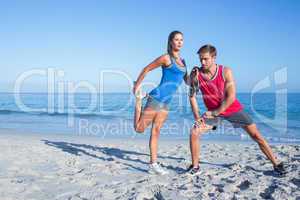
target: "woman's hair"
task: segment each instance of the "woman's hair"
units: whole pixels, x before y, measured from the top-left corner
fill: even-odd
[[[196,66],[192,69],[190,76],[190,85],[189,96],[192,97],[196,92],[196,95],[199,91],[199,85],[198,76],[197,76],[199,72],[200,74],[200,68]]]
[[[173,56],[172,49],[172,44],[171,43],[174,38],[176,35],[176,34],[180,34],[183,35],[183,33],[179,31],[173,31],[169,34],[168,39],[167,51],[169,55]]]

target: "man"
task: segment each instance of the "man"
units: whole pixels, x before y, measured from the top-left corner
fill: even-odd
[[[192,159],[192,164],[189,169],[189,173],[192,175],[196,175],[200,172],[199,167],[199,136],[210,128],[217,122],[224,119],[232,123],[235,128],[240,127],[244,129],[259,146],[262,151],[272,163],[274,167],[274,170],[280,174],[284,174],[285,170],[282,162],[279,162],[274,155],[270,147],[257,128],[248,114],[243,111],[243,107],[240,102],[236,98],[236,89],[232,71],[229,67],[224,67],[215,63],[216,59],[217,51],[215,47],[211,45],[206,45],[201,47],[198,51],[199,56],[202,67],[194,67],[191,73],[190,80],[191,84],[190,93],[190,101],[195,120],[195,124],[191,130],[190,137],[190,147]],[[196,98],[196,94],[200,88],[204,103],[208,111],[203,114],[201,118]]]

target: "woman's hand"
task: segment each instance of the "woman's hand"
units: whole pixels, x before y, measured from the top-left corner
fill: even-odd
[[[134,81],[133,90],[132,91],[135,96],[138,88],[138,87],[137,83],[138,82]]]

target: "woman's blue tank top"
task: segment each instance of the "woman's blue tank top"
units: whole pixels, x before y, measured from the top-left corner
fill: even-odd
[[[185,75],[187,71],[185,63],[183,59],[182,61],[185,67],[182,67],[178,65],[172,56],[170,56],[171,60],[171,64],[170,65],[166,67],[162,67],[162,77],[159,85],[150,92],[149,95],[153,98],[162,103],[169,104],[171,101],[173,96],[176,92],[179,86],[182,82]]]

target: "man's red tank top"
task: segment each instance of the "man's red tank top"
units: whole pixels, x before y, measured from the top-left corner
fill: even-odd
[[[205,78],[202,73],[199,73],[198,77],[199,83],[199,87],[202,93],[203,100],[208,110],[211,111],[215,110],[220,107],[222,103],[226,96],[225,89],[225,79],[223,74],[224,68],[222,65],[218,65],[217,68],[216,72],[213,78],[209,80],[209,79]],[[235,100],[224,112],[220,113],[220,116],[229,116],[236,112],[237,112],[243,109],[243,107],[241,103],[236,99]]]

